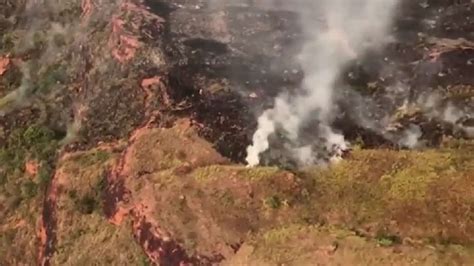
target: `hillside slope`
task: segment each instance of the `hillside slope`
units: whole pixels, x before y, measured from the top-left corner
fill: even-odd
[[[474,260],[474,154],[472,109],[474,105],[474,21],[472,1],[403,1],[395,23],[393,40],[384,51],[358,59],[342,76],[337,104],[342,114],[333,124],[355,146],[340,163],[326,167],[297,170],[278,147],[266,155],[263,167],[246,168],[242,163],[260,112],[272,105],[276,94],[299,87],[304,74],[294,60],[303,39],[297,15],[291,9],[270,9],[257,3],[231,3],[224,7],[208,5],[206,1],[110,0],[45,0],[3,0],[0,6],[0,265],[183,265],[340,265],[471,265]],[[415,150],[401,149],[411,139],[403,134],[414,126],[421,130]],[[387,118],[390,122],[387,127],[380,127]]]

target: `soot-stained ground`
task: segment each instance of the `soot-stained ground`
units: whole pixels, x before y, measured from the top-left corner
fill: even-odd
[[[261,111],[271,107],[278,93],[298,91],[305,74],[295,60],[304,39],[301,22],[291,3],[275,8],[253,1],[219,4],[195,0],[54,1],[0,0],[0,216],[4,217],[0,229],[0,265],[40,264],[44,265],[125,264],[153,263],[161,265],[234,263],[247,265],[304,264],[306,254],[314,254],[324,265],[335,253],[338,263],[358,262],[338,254],[337,238],[347,254],[369,254],[374,249],[387,258],[386,264],[401,262],[398,254],[429,263],[439,262],[439,254],[446,254],[461,261],[470,261],[454,245],[467,245],[473,242],[473,220],[470,214],[472,178],[471,146],[464,140],[473,137],[474,79],[474,18],[472,1],[402,1],[391,32],[393,38],[383,50],[362,55],[347,66],[335,88],[338,114],[333,126],[353,144],[355,151],[335,173],[291,173],[272,168],[247,169],[234,164],[243,162]],[[284,255],[300,233],[319,236],[329,243],[311,251],[312,242],[290,257]],[[275,140],[265,162],[283,167],[291,166],[279,141]],[[404,209],[419,210],[422,215],[406,220]],[[419,227],[420,221],[432,222],[432,232]],[[399,150],[407,147],[436,149],[424,152]],[[432,251],[416,242],[441,244]],[[314,131],[310,124],[304,133],[311,137]],[[444,215],[429,214],[431,206]],[[388,211],[378,205],[391,201]],[[443,193],[438,188],[450,188],[450,193]],[[467,222],[453,225],[452,219]],[[445,143],[454,136],[454,145]],[[354,176],[347,171],[356,167]]]
[[[471,8],[471,3],[444,3],[430,2],[426,4],[406,1],[402,5],[392,31],[394,39],[382,52],[368,54],[347,66],[347,70],[341,77],[341,85],[337,89],[340,114],[334,125],[352,142],[356,140],[365,147],[403,147],[402,132],[412,124],[419,126],[422,133],[420,139],[430,146],[437,146],[444,136],[468,137],[468,133],[452,129],[463,125],[456,124],[468,119],[473,107],[472,96],[472,63],[469,59],[473,56],[472,37],[466,34],[472,26],[471,16],[453,16],[453,13],[465,14]],[[169,36],[174,47],[169,50],[181,52],[172,55],[171,62],[176,62],[171,74],[178,76],[182,86],[186,87],[190,93],[199,91],[199,95],[194,98],[200,103],[192,110],[196,121],[203,125],[201,134],[215,144],[218,150],[226,156],[241,162],[245,155],[245,149],[256,127],[255,117],[273,104],[273,98],[281,92],[297,90],[304,75],[294,59],[301,47],[302,33],[297,14],[288,9],[265,9],[253,4],[234,5],[230,4],[221,9],[191,2],[174,5],[175,9],[169,13]],[[438,114],[431,114],[426,106],[430,105],[444,111],[451,103],[463,114],[450,121]],[[421,112],[409,112],[410,107]],[[188,17],[192,17],[192,24],[188,23]],[[396,129],[390,129],[395,123]]]
[[[64,133],[79,108],[84,108],[79,146],[90,147],[100,142],[108,142],[125,137],[145,120],[143,114],[159,109],[160,101],[145,107],[146,92],[139,89],[140,79],[160,76],[167,85],[165,91],[173,108],[161,108],[162,112],[172,112],[164,117],[189,116],[201,127],[201,134],[215,145],[222,154],[241,163],[256,126],[256,117],[273,103],[273,98],[281,92],[297,90],[304,75],[294,59],[301,47],[302,35],[297,14],[290,10],[266,9],[248,4],[221,6],[211,6],[197,1],[184,1],[180,4],[148,0],[144,2],[148,14],[141,18],[138,11],[121,10],[122,15],[129,15],[130,22],[120,18],[119,22],[97,21],[97,30],[79,29],[77,35],[83,38],[67,47],[62,60],[71,60],[75,72],[63,73],[67,77],[58,77],[65,66],[55,62],[60,71],[44,70],[46,82],[66,83],[44,99],[27,99],[33,103],[25,108],[39,109],[51,126]],[[334,125],[351,141],[358,140],[366,147],[388,146],[398,147],[398,137],[387,137],[383,132],[387,123],[381,121],[395,115],[406,101],[424,110],[423,101],[434,95],[441,111],[449,102],[467,114],[472,107],[472,71],[474,66],[470,60],[473,55],[470,17],[462,15],[472,8],[470,3],[429,3],[425,5],[415,2],[405,3],[398,16],[393,30],[394,39],[384,51],[367,55],[352,63],[341,77],[341,85],[336,89],[341,113]],[[428,143],[436,145],[443,134],[452,135],[451,126],[445,126],[441,118],[423,117],[419,124]],[[120,46],[117,51],[125,53],[137,50],[127,63],[113,62],[102,55],[105,50],[94,44],[113,45],[114,40]],[[21,84],[21,74],[17,73],[16,77],[7,77],[5,92]],[[106,23],[117,23],[109,39],[105,41]],[[12,60],[10,70],[3,75],[13,75],[20,64]],[[16,112],[10,112],[4,120],[15,120],[17,124],[22,118],[14,118]],[[142,43],[136,45],[125,39],[129,34]],[[87,35],[97,39],[87,41]],[[438,128],[438,133],[434,134],[432,128]],[[4,131],[12,128],[6,124]],[[127,22],[136,24],[132,28]]]

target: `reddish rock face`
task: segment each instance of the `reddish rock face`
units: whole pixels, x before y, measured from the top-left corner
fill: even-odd
[[[31,161],[27,161],[25,164],[25,170],[28,175],[33,176],[37,175],[40,166],[37,161],[33,161],[35,160]]]
[[[10,63],[10,59],[5,57],[0,57],[0,76],[4,74],[8,69],[8,67]]]

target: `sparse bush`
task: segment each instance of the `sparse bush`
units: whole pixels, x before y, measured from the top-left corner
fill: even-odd
[[[81,197],[77,195],[77,191],[73,190],[68,193],[69,197],[73,200],[76,207],[82,214],[88,215],[93,213],[97,211],[101,211],[102,207],[102,196],[105,189],[106,182],[105,181],[105,177],[100,177],[97,183],[94,187],[94,189],[85,195]]]
[[[40,169],[38,175],[39,183],[39,187],[42,189],[46,189],[49,183],[52,178],[52,170],[50,166],[48,165],[43,165]]]
[[[105,173],[99,178],[99,180],[95,187],[95,192],[97,196],[101,198],[102,197],[107,185]]]
[[[21,185],[21,193],[23,198],[26,199],[30,199],[36,196],[37,194],[38,189],[38,185],[34,182],[30,180],[28,180],[28,181]]]
[[[71,189],[73,190],[68,191],[68,195],[70,199],[74,200],[77,199],[77,191],[75,189]]]
[[[33,126],[26,129],[23,135],[23,143],[36,159],[43,160],[49,160],[54,153],[57,147],[56,139],[54,141],[54,132],[44,127]]]
[[[6,89],[4,90],[6,91],[11,91],[18,88],[21,84],[23,74],[19,67],[18,67],[14,65],[10,65],[7,71],[5,72],[0,80],[0,86]]]
[[[234,200],[232,193],[229,191],[224,191],[220,197],[221,202],[223,206],[228,207],[232,207],[234,204],[235,203]]]
[[[42,33],[40,32],[35,32],[33,35],[33,43],[34,49],[41,50],[43,49],[46,44],[46,41]]]
[[[4,51],[5,52],[9,51],[13,49],[15,45],[15,38],[13,34],[11,33],[7,33],[3,35],[0,42],[0,50]]]
[[[23,134],[23,140],[25,145],[32,146],[40,142],[46,142],[52,139],[53,135],[51,131],[45,128],[33,126],[26,129]]]
[[[97,151],[89,154],[88,154],[81,156],[78,158],[77,159],[78,163],[83,166],[86,167],[86,166],[90,166],[97,163],[102,163],[106,161],[110,158],[110,154],[108,152],[100,150]]]
[[[8,178],[7,180],[7,175],[5,173],[1,172],[0,175],[0,185],[3,185],[7,182]]]
[[[66,39],[64,35],[58,33],[53,36],[53,42],[57,47],[61,47],[65,45],[66,45]]]
[[[281,207],[282,205],[282,203],[279,197],[275,195],[272,196],[267,198],[264,203],[265,203],[266,206],[273,209],[277,209]]]
[[[9,179],[14,180],[8,176],[16,176],[22,174],[24,170],[25,160],[30,159],[37,160],[41,166],[38,173],[38,179],[37,184],[30,180],[22,185],[19,193],[21,197],[26,199],[31,198],[37,195],[38,189],[45,190],[51,179],[52,171],[53,170],[51,164],[53,160],[57,146],[53,131],[41,126],[30,126],[29,128],[17,129],[11,132],[4,145],[0,150],[0,164],[2,168],[2,185],[7,185]]]
[[[140,265],[143,266],[147,266],[151,265],[149,261],[148,257],[144,256],[142,256],[140,260]]]
[[[379,246],[387,247],[402,243],[401,238],[397,236],[392,234],[387,234],[387,233],[383,231],[379,231],[376,236],[375,238]]]
[[[99,202],[97,202],[97,200],[94,195],[87,195],[76,201],[76,205],[79,211],[83,214],[91,214],[98,208],[99,204]]]
[[[67,73],[65,67],[59,64],[55,64],[55,65],[50,66],[40,78],[37,86],[36,91],[41,92],[49,92],[49,90],[57,84],[61,84],[66,82],[67,78]]]

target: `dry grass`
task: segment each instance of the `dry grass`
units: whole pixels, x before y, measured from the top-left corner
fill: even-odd
[[[472,210],[474,206],[474,149],[467,145],[459,149],[447,149],[418,152],[414,151],[363,150],[355,152],[352,158],[327,170],[314,170],[306,172],[306,176],[315,180],[313,191],[313,200],[318,206],[316,210],[326,222],[353,227],[365,228],[371,234],[375,234],[379,231],[386,231],[404,237],[413,237],[438,242],[470,243],[474,242],[474,218]]]
[[[316,265],[371,265],[468,265],[474,258],[474,250],[454,245],[440,246],[416,246],[404,244],[385,246],[379,241],[369,240],[359,236],[348,230],[328,227],[291,225],[258,234],[249,241],[250,252],[240,252],[225,265],[233,265],[237,261],[243,265]]]
[[[146,203],[150,210],[148,217],[181,242],[190,254],[212,255],[217,252],[227,257],[233,256],[230,245],[242,242],[255,245],[252,260],[260,265],[280,263],[299,265],[309,264],[311,257],[319,252],[314,240],[323,242],[327,239],[333,240],[332,232],[320,232],[320,227],[308,226],[322,223],[350,229],[341,231],[350,235],[342,256],[335,258],[335,262],[353,262],[357,265],[375,265],[377,261],[389,264],[399,262],[401,266],[427,255],[426,263],[444,262],[438,255],[445,251],[441,247],[431,253],[425,245],[440,245],[469,244],[473,242],[473,219],[469,212],[473,207],[474,188],[472,175],[474,163],[473,148],[469,143],[451,145],[439,150],[415,151],[355,150],[350,158],[327,169],[308,169],[296,175],[276,168],[246,168],[242,166],[221,164],[209,146],[197,141],[193,149],[183,149],[178,159],[181,163],[169,164],[165,167],[154,167],[152,162],[142,167],[139,162],[169,160],[161,155],[171,151],[171,143],[179,142],[177,150],[189,141],[197,139],[192,131],[179,131],[175,129],[156,131],[137,140],[136,154],[141,160],[136,159],[132,172],[138,173],[138,169],[148,169],[148,173],[138,178],[126,180],[136,201]],[[389,246],[404,241],[411,241],[422,244],[423,248],[405,247],[401,256],[377,246]],[[294,233],[294,228],[300,228],[303,233]],[[298,240],[309,246],[298,246]],[[368,255],[367,262],[360,259]],[[169,158],[176,159],[177,152]],[[354,236],[354,231],[364,237]],[[370,255],[373,248],[377,251]],[[275,237],[283,240],[274,241]]]
[[[102,151],[94,150],[86,153],[79,153],[62,162],[60,167],[63,174],[60,181],[62,192],[59,196],[57,204],[57,239],[56,250],[51,261],[53,265],[141,265],[148,261],[141,248],[135,241],[132,234],[131,226],[128,222],[118,226],[110,224],[102,214],[102,201],[101,192],[103,187],[104,170],[114,161],[116,156]]]
[[[349,159],[328,168],[307,169],[297,175],[275,168],[247,168],[237,165],[225,165],[226,161],[186,125],[181,124],[174,128],[144,131],[125,154],[125,185],[131,192],[129,206],[142,206],[147,220],[160,226],[165,234],[180,242],[189,254],[209,256],[218,253],[229,259],[227,263],[240,263],[246,265],[314,265],[315,257],[323,265],[343,264],[356,265],[445,265],[452,261],[461,264],[472,259],[472,251],[469,247],[474,241],[474,218],[471,211],[474,207],[474,149],[471,143],[452,143],[439,150],[415,151],[355,150]],[[101,213],[100,194],[104,170],[117,160],[117,155],[94,150],[76,154],[59,163],[61,192],[57,204],[57,238],[56,251],[52,259],[53,264],[76,265],[82,264],[109,265],[127,264],[136,265],[146,261],[141,249],[135,242],[127,222],[117,227],[108,223]],[[32,238],[24,237],[33,230],[23,229],[12,238],[27,249]],[[244,242],[244,246],[235,257],[232,246]],[[14,251],[3,243],[3,250]]]

